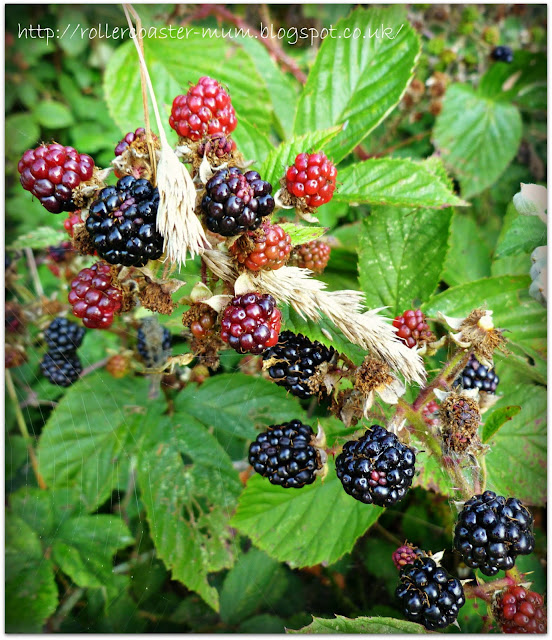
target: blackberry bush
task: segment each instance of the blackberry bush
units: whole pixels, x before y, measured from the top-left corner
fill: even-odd
[[[98,199],[91,205],[89,215],[86,221],[86,228],[99,255],[109,263],[127,266],[144,266],[148,261],[160,258],[163,252],[163,239],[156,229],[157,211],[159,203],[159,192],[146,179],[137,179],[132,176],[126,176],[119,180],[115,187],[106,187],[100,191]]]
[[[315,481],[317,472],[323,467],[319,450],[311,444],[315,437],[314,433],[311,427],[302,423],[298,419],[281,424],[269,426],[267,430],[259,435],[249,448],[249,461],[256,472],[265,477],[273,484],[288,488],[294,488],[299,489]]]

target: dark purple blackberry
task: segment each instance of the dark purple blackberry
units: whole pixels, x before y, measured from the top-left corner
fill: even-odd
[[[263,217],[270,215],[274,209],[275,204],[272,195],[272,184],[262,180],[257,172],[249,171],[244,174],[236,167],[231,167],[217,172],[206,184],[206,192],[201,203],[201,207],[205,215],[205,224],[210,231],[228,237],[247,231],[255,230],[260,226]]]
[[[477,388],[490,394],[495,394],[499,382],[499,378],[495,372],[494,368],[490,370],[479,362],[473,354],[472,354],[468,363],[458,378],[454,381],[453,386],[460,386],[464,389],[468,389]]]
[[[74,323],[63,317],[58,317],[53,321],[45,331],[44,336],[50,352],[57,351],[55,352],[69,354],[73,353],[81,346],[85,333],[85,329],[81,326]]]
[[[400,582],[395,593],[401,604],[403,613],[408,620],[422,624],[428,631],[447,627],[457,619],[460,608],[466,603],[463,588],[459,580],[450,576],[444,568],[438,566],[432,558],[422,557],[414,560],[413,564],[406,565],[400,572]]]
[[[513,567],[517,556],[530,554],[534,550],[533,517],[526,507],[516,498],[505,498],[487,490],[482,494],[476,495],[466,502],[460,514],[455,528],[454,547],[461,554],[465,564],[471,568],[479,568],[482,573],[488,576],[494,576],[501,570],[508,570]]]
[[[507,46],[497,46],[492,50],[491,57],[495,60],[501,62],[509,63],[513,62],[513,53],[511,48]]]
[[[53,351],[45,354],[40,365],[41,373],[53,384],[62,387],[69,387],[78,379],[82,371],[82,365],[78,357],[74,352],[64,353]]]
[[[279,334],[278,342],[275,346],[270,348],[263,353],[263,361],[271,360],[275,362],[268,368],[268,373],[277,385],[285,387],[294,395],[300,398],[309,398],[313,393],[313,389],[309,385],[309,381],[315,374],[319,366],[325,362],[330,362],[336,352],[332,347],[328,348],[317,341],[313,341],[300,334],[296,335],[290,331],[284,331]]]
[[[336,472],[346,492],[356,499],[366,504],[385,506],[393,505],[402,499],[412,484],[415,468],[415,454],[413,450],[400,442],[397,437],[379,425],[373,425],[360,439],[347,442],[336,459]]]
[[[161,326],[155,319],[151,322],[145,320],[137,333],[137,349],[147,367],[152,368],[163,364],[169,356],[172,341],[170,331],[166,328]]]
[[[90,206],[90,213],[86,221],[86,228],[91,236],[98,254],[109,263],[127,266],[144,266],[148,261],[160,258],[163,252],[163,239],[156,229],[156,222],[159,199],[158,189],[145,179],[137,179],[132,176],[125,176],[119,180],[116,186],[110,186],[101,190],[98,199]]]
[[[316,471],[322,468],[322,463],[319,451],[311,443],[315,436],[311,427],[303,424],[297,419],[283,424],[269,426],[266,431],[258,435],[256,440],[249,447],[249,461],[257,473],[266,478],[274,485],[279,485],[285,488],[300,488],[314,482],[316,478]]]

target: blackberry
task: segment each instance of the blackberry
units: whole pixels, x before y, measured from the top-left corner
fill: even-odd
[[[6,333],[24,333],[26,323],[21,306],[17,303],[12,301],[7,301],[5,304],[5,327]]]
[[[396,596],[400,601],[404,615],[408,620],[422,624],[428,631],[447,627],[457,619],[460,608],[465,604],[465,597],[462,585],[458,579],[451,577],[445,569],[438,566],[432,558],[422,557],[414,560],[413,564],[406,565],[400,572],[400,583],[395,592]]]
[[[157,320],[153,318],[144,321],[138,330],[137,335],[137,349],[145,364],[149,368],[153,368],[159,366],[165,362],[170,352],[172,339],[170,332],[167,328],[160,325]]]
[[[107,264],[99,262],[88,268],[82,269],[72,281],[68,299],[73,308],[73,313],[77,318],[82,318],[84,326],[88,328],[108,328],[113,323],[114,314],[121,310],[123,296],[122,291],[111,284],[111,273],[110,268]]]
[[[229,157],[236,149],[236,145],[235,141],[221,133],[217,133],[207,137],[199,144],[197,152],[199,157],[203,157],[206,155],[213,155],[221,159],[225,157]]]
[[[20,174],[20,181],[24,189],[30,191],[49,212],[56,213],[63,211],[72,211],[76,209],[72,196],[72,191],[82,183],[89,180],[93,177],[94,161],[90,156],[78,153],[73,147],[65,147],[56,143],[48,145],[42,145],[34,149],[30,149],[25,152],[18,164],[18,170]]]
[[[287,262],[292,248],[290,237],[280,225],[273,225],[268,222],[263,222],[260,229],[256,232],[249,232],[241,236],[236,242],[231,245],[230,250],[240,264],[244,264],[250,271],[269,270],[277,270]]]
[[[456,524],[454,538],[454,547],[461,555],[466,565],[471,568],[479,568],[482,573],[488,576],[494,576],[501,570],[508,570],[512,568],[518,555],[528,555],[533,551],[535,542],[532,531],[533,517],[518,499],[498,496],[493,491],[486,491],[482,494],[476,495],[466,502]]]
[[[423,554],[421,550],[408,543],[406,543],[393,552],[392,557],[393,562],[398,571],[407,565],[412,565],[417,558],[422,556]]]
[[[220,170],[206,183],[206,192],[201,203],[201,207],[205,215],[205,224],[210,231],[226,237],[236,235],[243,232],[256,230],[261,224],[262,218],[271,214],[275,205],[272,195],[272,185],[268,182],[261,180],[260,175],[254,171],[249,171],[244,174],[236,166]]]
[[[509,63],[513,62],[513,53],[511,48],[507,46],[497,46],[492,50],[491,56],[494,60],[500,62]]]
[[[64,317],[58,317],[50,323],[44,334],[45,340],[48,346],[50,352],[55,351],[59,353],[71,354],[77,350],[81,345],[85,332],[84,328],[70,321]]]
[[[313,208],[319,207],[332,199],[335,188],[337,173],[336,167],[326,156],[323,152],[308,154],[303,152],[297,155],[293,164],[286,171],[286,187],[288,192],[297,198],[303,198],[307,206]]]
[[[476,357],[472,354],[468,363],[458,378],[454,381],[453,386],[460,386],[465,389],[470,389],[477,388],[490,394],[495,394],[499,382],[499,378],[495,372],[494,368],[490,370],[479,362]]]
[[[132,176],[125,176],[118,181],[117,185],[104,188],[99,193],[99,198],[91,205],[89,215],[86,221],[86,228],[99,255],[109,263],[127,266],[144,266],[148,261],[160,258],[163,252],[163,238],[156,229],[157,212],[159,203],[158,189],[145,179],[137,179]]]
[[[221,339],[228,344],[239,353],[247,353],[260,354],[277,343],[281,325],[281,314],[273,297],[267,294],[248,293],[233,298],[230,305],[225,308],[221,323]]]
[[[203,305],[204,308],[197,315],[195,319],[191,321],[189,325],[191,332],[195,338],[200,340],[208,336],[213,334],[218,315],[214,310],[207,305]]]
[[[500,626],[503,633],[519,633],[542,634],[547,633],[547,617],[543,598],[540,594],[528,590],[520,585],[513,585],[498,594],[493,604],[493,614]]]
[[[117,379],[123,378],[129,373],[130,369],[130,365],[129,360],[125,355],[121,354],[114,354],[109,360],[106,365],[106,371],[112,376]]]
[[[146,132],[145,128],[141,127],[132,132],[128,132],[125,136],[116,146],[114,152],[115,156],[120,156],[130,147],[132,143],[138,140],[146,141]],[[154,140],[158,137],[152,134],[152,137]]]
[[[313,341],[300,334],[296,335],[290,331],[283,331],[278,338],[278,343],[264,352],[262,360],[274,362],[268,367],[268,373],[277,385],[285,387],[294,395],[301,398],[308,398],[313,394],[313,390],[309,384],[310,379],[315,375],[319,366],[325,362],[330,362],[336,352],[332,347],[328,348],[317,341]]]
[[[303,424],[297,419],[283,424],[269,426],[266,431],[258,435],[256,440],[249,447],[249,461],[255,471],[275,485],[279,485],[285,488],[300,488],[314,482],[316,478],[316,472],[323,467],[319,450],[311,444],[315,436],[311,427]]]
[[[205,76],[199,79],[198,83],[190,88],[186,95],[178,95],[173,101],[169,123],[171,127],[182,137],[195,141],[201,140],[205,136],[219,133],[226,134],[230,133],[237,127],[237,119],[228,93],[216,79]]]
[[[52,384],[62,387],[69,387],[78,379],[82,371],[82,365],[77,355],[73,352],[62,353],[56,351],[45,354],[40,365],[41,372]]]
[[[415,454],[413,450],[400,442],[397,437],[379,425],[373,425],[360,439],[347,442],[336,460],[336,472],[346,492],[356,499],[366,504],[374,504],[380,506],[390,506],[400,501],[412,484],[415,468]]]
[[[401,315],[396,317],[393,322],[393,327],[397,328],[397,337],[410,348],[420,346],[424,343],[433,341],[435,338],[431,332],[425,316],[420,309],[408,310]]]
[[[291,259],[293,263],[299,267],[309,269],[315,273],[322,273],[327,265],[329,261],[331,253],[331,246],[320,240],[314,240],[307,243],[297,246],[293,249]]]
[[[74,234],[74,227],[77,225],[82,224],[81,214],[81,210],[77,210],[70,215],[64,222],[64,228],[68,233],[71,238]]]

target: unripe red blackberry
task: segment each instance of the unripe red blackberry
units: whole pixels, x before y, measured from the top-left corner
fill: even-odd
[[[313,395],[314,391],[310,382],[324,362],[330,362],[336,353],[334,349],[326,347],[317,341],[313,341],[300,334],[296,335],[290,331],[283,331],[278,338],[278,342],[275,346],[268,349],[263,353],[263,361],[271,363],[268,369],[269,376],[278,385],[287,389],[294,395],[301,398],[307,398]]]
[[[255,232],[247,232],[231,245],[230,251],[239,263],[244,265],[252,271],[267,270],[277,270],[286,263],[290,255],[292,247],[290,237],[280,226],[271,224],[267,222],[263,222],[259,230]]]
[[[86,228],[99,255],[111,264],[120,264],[126,266],[144,266],[148,261],[160,258],[163,252],[163,238],[157,230],[156,226],[159,197],[158,189],[145,179],[137,179],[132,176],[125,176],[114,186],[106,187],[99,192],[98,198],[90,207],[90,212],[86,222]]]
[[[403,499],[411,485],[414,476],[416,455],[413,450],[400,442],[397,437],[379,425],[372,425],[360,439],[347,442],[336,459],[336,472],[346,492],[356,499],[366,504],[374,504],[380,506],[390,506]]]
[[[266,431],[258,435],[255,441],[250,445],[248,458],[255,471],[275,485],[285,488],[301,488],[314,482],[316,478],[316,472],[323,467],[320,451],[312,444],[315,436],[311,426],[302,424],[298,419],[281,424],[269,426]]]
[[[530,591],[520,585],[513,585],[498,594],[493,603],[493,613],[503,633],[513,634],[517,633],[534,634],[543,634],[547,632],[547,616],[543,598],[540,594]]]
[[[495,394],[499,379],[494,369],[489,369],[480,363],[475,356],[472,354],[468,363],[457,379],[454,381],[453,386],[459,386],[465,389],[470,389],[477,388],[487,393]]]
[[[243,295],[234,297],[224,311],[221,323],[221,339],[239,353],[247,353],[260,354],[277,343],[281,325],[281,314],[273,297],[267,294],[263,295],[256,293],[248,293]]]
[[[501,570],[508,570],[512,568],[518,555],[528,555],[533,551],[535,542],[533,535],[533,517],[526,507],[516,498],[504,498],[489,490],[473,497],[466,502],[459,516],[454,533],[454,547],[461,555],[466,565],[471,568],[479,568],[482,573],[488,576],[494,576]]]
[[[82,365],[77,355],[73,352],[64,353],[56,352],[47,352],[44,356],[40,366],[42,374],[48,379],[51,384],[62,387],[67,387],[72,385],[79,377],[82,371]]]
[[[52,213],[59,213],[63,211],[73,211],[76,207],[72,198],[72,191],[82,182],[86,182],[92,178],[94,167],[94,161],[90,156],[78,153],[73,147],[66,147],[56,143],[48,145],[42,145],[34,149],[30,149],[25,152],[18,164],[18,169],[22,186],[36,196],[44,207]]]
[[[331,253],[331,246],[320,240],[314,240],[307,243],[294,247],[291,258],[292,261],[296,266],[309,269],[315,273],[322,273],[327,265],[329,261]]]
[[[398,329],[397,336],[410,348],[414,348],[420,346],[424,343],[433,341],[435,338],[430,329],[425,316],[420,309],[415,310],[407,310],[401,315],[396,317],[393,322],[393,326]]]
[[[122,291],[111,284],[111,273],[110,268],[106,263],[98,262],[91,267],[82,269],[71,283],[71,288],[68,298],[69,302],[73,307],[73,314],[77,317],[82,319],[85,327],[105,329],[113,324],[114,316],[121,308],[123,296]]]
[[[120,379],[124,377],[129,373],[130,369],[130,365],[128,357],[124,355],[120,354],[116,354],[109,359],[106,365],[106,371],[112,376],[117,379]]]
[[[433,400],[423,407],[422,412],[422,416],[427,425],[433,426],[437,426],[439,423],[439,418],[438,416],[440,407],[436,401]]]
[[[206,184],[206,192],[200,204],[205,216],[205,224],[210,231],[228,237],[247,231],[256,230],[261,224],[262,218],[271,214],[275,205],[272,195],[272,184],[262,180],[256,171],[248,171],[244,174],[236,167],[219,170]]]
[[[50,352],[55,351],[61,353],[73,353],[81,346],[85,333],[85,329],[77,324],[64,317],[58,317],[52,321],[44,333],[44,337]]]
[[[229,134],[237,127],[237,119],[228,93],[216,79],[205,76],[200,78],[197,84],[191,87],[185,95],[176,96],[173,101],[169,125],[182,137],[196,142],[205,136],[220,133]]]
[[[393,562],[398,570],[400,570],[407,565],[412,565],[416,558],[420,557],[423,555],[421,550],[408,543],[406,543],[393,552],[392,557]]]
[[[422,624],[425,628],[431,631],[436,629],[445,628],[456,621],[460,609],[465,603],[465,597],[462,585],[458,579],[452,577],[430,557],[422,557],[414,560],[413,564],[406,565],[400,572],[400,583],[395,592],[401,604],[403,613],[408,620]]]
[[[78,210],[70,214],[68,218],[64,222],[64,227],[68,233],[71,238],[74,234],[74,227],[77,225],[82,224],[81,213],[82,211]]]
[[[203,304],[204,308],[198,317],[190,323],[190,328],[191,332],[196,339],[202,339],[212,334],[217,320],[217,312],[206,305]]]
[[[199,157],[203,157],[206,155],[214,154],[218,158],[222,158],[225,156],[229,156],[232,152],[236,150],[236,145],[235,141],[221,133],[217,133],[205,138],[200,144],[197,151]]]
[[[307,206],[311,208],[315,208],[327,203],[332,199],[336,184],[337,170],[335,166],[326,156],[323,152],[311,153],[301,153],[296,156],[294,164],[286,169],[286,187],[288,192],[298,198],[304,198]]]

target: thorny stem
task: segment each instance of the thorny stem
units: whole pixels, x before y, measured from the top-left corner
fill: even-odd
[[[103,367],[109,362],[110,358],[111,357],[107,357],[97,362],[90,365],[84,369],[83,370],[80,376],[80,378],[82,378],[99,369]]]
[[[477,585],[464,585],[464,591],[465,597],[472,599],[478,598],[487,602],[491,601],[493,593],[517,583],[507,576],[506,577],[490,582]]]
[[[201,4],[195,14],[188,18],[187,22],[192,22],[196,20],[201,20],[210,16],[214,16],[221,20],[231,23],[239,29],[248,30],[250,34],[262,44],[264,45],[271,55],[275,58],[302,84],[306,83],[307,77],[292,57],[286,54],[276,41],[270,38],[263,37],[260,31],[248,24],[246,20],[234,14],[224,6],[219,4]]]
[[[31,464],[38,484],[41,489],[46,489],[47,486],[38,469],[38,463],[33,446],[33,440],[30,435],[22,412],[19,403],[10,370],[6,369],[5,373],[6,377],[6,384],[9,396],[13,404],[19,429],[26,443]]]

